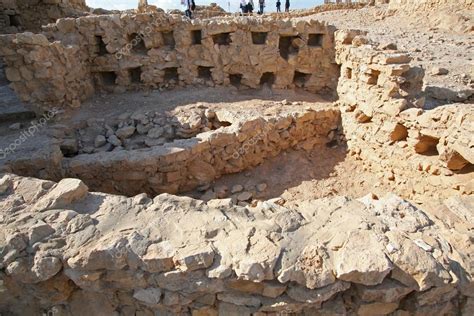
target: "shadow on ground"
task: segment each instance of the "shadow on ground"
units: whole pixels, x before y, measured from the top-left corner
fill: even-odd
[[[308,152],[303,150],[298,150],[290,149],[282,152],[275,157],[266,160],[260,165],[235,174],[227,174],[214,181],[209,188],[217,191],[224,186],[231,190],[233,186],[238,185],[243,186],[245,191],[253,191],[256,199],[263,200],[274,198],[282,196],[285,191],[296,188],[307,182],[329,180],[332,176],[335,166],[346,160],[346,154],[347,150],[345,146],[341,145],[334,147],[329,147],[321,145]],[[311,192],[311,197],[322,197],[334,194],[335,186],[322,184],[320,188],[316,187],[316,192]],[[194,191],[181,194],[200,199],[204,192]],[[266,189],[262,192],[258,192],[255,187],[260,184],[266,184]]]

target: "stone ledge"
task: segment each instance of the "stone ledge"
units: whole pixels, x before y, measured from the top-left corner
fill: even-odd
[[[33,309],[38,307],[40,298],[53,286],[61,301],[49,301],[42,308],[62,308],[73,313],[78,302],[88,302],[86,309],[96,314],[119,309],[178,312],[205,310],[212,314],[225,314],[228,309],[241,309],[249,313],[317,311],[335,313],[334,309],[364,313],[432,311],[458,309],[458,301],[472,296],[472,246],[464,232],[456,230],[454,239],[452,227],[435,225],[428,214],[393,194],[377,200],[366,197],[360,201],[342,197],[311,200],[280,206],[268,201],[259,203],[256,207],[229,206],[217,209],[197,200],[163,194],[153,200],[137,203],[138,199],[94,193],[83,194],[83,187],[60,183],[53,187],[41,185],[38,180],[6,175],[9,184],[1,195],[0,277],[3,294],[0,306],[7,309],[18,304],[14,291],[33,291],[35,295],[21,298]],[[63,193],[77,198],[56,210],[40,211],[35,205],[49,204],[54,200],[69,201]],[[298,214],[290,228],[287,221],[281,221],[289,211]],[[94,304],[95,300],[116,293],[121,293],[113,300],[103,299],[100,304]],[[34,198],[24,202],[22,196],[32,194],[31,187],[38,188]],[[457,200],[469,206],[470,197]],[[447,206],[454,208],[457,202],[451,199]],[[341,296],[351,295],[352,301],[342,300]],[[19,207],[23,210],[20,217],[14,213]],[[20,185],[26,180],[35,186]]]

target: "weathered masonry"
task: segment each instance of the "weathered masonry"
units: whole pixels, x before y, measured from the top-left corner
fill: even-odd
[[[2,47],[0,53],[5,59],[8,66],[7,75],[17,93],[26,101],[44,104],[76,106],[96,91],[121,91],[127,89],[167,87],[175,85],[205,84],[212,85],[244,85],[254,89],[267,84],[275,88],[291,88],[297,86],[312,92],[325,93],[335,93],[340,68],[335,64],[334,27],[313,20],[293,22],[289,20],[230,18],[222,18],[218,20],[199,20],[191,22],[179,16],[156,14],[90,16],[77,19],[61,19],[55,24],[45,27],[43,34],[20,34],[1,37]]]

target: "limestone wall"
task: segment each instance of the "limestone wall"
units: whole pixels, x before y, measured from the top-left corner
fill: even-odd
[[[255,88],[260,84],[262,77],[266,72],[274,88],[292,87],[295,71],[309,75],[303,87],[311,91],[334,90],[338,75],[338,69],[334,62],[334,53],[333,28],[316,21],[299,22],[254,18],[229,18],[190,21],[180,16],[154,14],[156,15],[136,15],[87,17],[76,20],[75,31],[80,38],[82,48],[88,49],[87,53],[92,75],[96,76],[98,86],[105,89],[115,89],[106,85],[105,81],[112,86],[116,84],[119,89],[141,85],[157,87],[164,85],[203,83],[229,85],[232,76],[241,78],[241,84]],[[60,29],[63,21],[47,31],[55,38],[60,39],[66,44],[71,36]],[[116,76],[115,83],[102,77],[104,72],[113,72]],[[134,69],[140,72],[139,80],[132,82],[130,72]]]
[[[23,101],[32,103],[32,107],[41,107],[46,110],[54,107],[69,106],[73,107],[79,105],[81,101],[92,95],[94,91],[93,82],[89,75],[89,71],[79,47],[75,45],[64,45],[58,41],[50,42],[43,34],[23,33],[0,36],[0,53],[8,66],[5,71],[7,79],[11,82],[11,86]]]
[[[20,20],[18,12],[17,2],[13,0],[0,0],[0,33],[13,33],[18,32],[21,26]]]
[[[225,200],[200,201],[163,194],[152,200],[143,195],[130,198],[89,192],[83,183],[75,179],[65,179],[58,183],[7,175],[0,180],[0,313],[9,315],[40,315],[44,313],[59,315],[267,315],[294,313],[298,315],[417,315],[450,314],[473,315],[472,250],[468,232],[456,226],[464,220],[456,216],[469,215],[469,198],[454,198],[439,206],[452,221],[435,223],[436,219],[408,202],[392,194],[374,201],[367,197],[359,201],[343,197],[303,201],[287,206],[280,201],[264,201],[253,207],[234,206]]]
[[[84,0],[32,0],[26,1],[0,0],[0,33],[15,33],[21,31],[33,31],[37,32],[41,30],[41,26],[56,22],[57,19],[67,17],[75,17],[83,15],[88,9]],[[6,23],[1,23],[3,19]]]
[[[424,102],[421,92],[423,70],[409,66],[410,58],[406,53],[398,51],[393,43],[378,44],[370,43],[360,32],[336,31],[337,62],[341,64],[341,75],[338,86],[339,102],[341,106],[342,124],[351,156],[355,155],[365,162],[372,171],[380,173],[382,181],[407,185],[404,196],[414,197],[418,193],[435,189],[449,192],[453,191],[453,186],[448,177],[455,172],[468,172],[474,161],[474,149],[472,140],[474,111],[473,107],[465,104],[457,104],[439,107],[433,110],[423,110]],[[413,173],[430,178],[431,189],[420,185]],[[467,184],[462,190],[464,194],[472,194],[472,185]]]
[[[176,141],[147,149],[86,154],[63,160],[64,174],[68,177],[80,178],[90,187],[103,192],[131,195],[145,192],[154,195],[164,192],[172,193],[188,191],[210,183],[221,175],[239,172],[259,164],[268,158],[278,155],[281,151],[290,147],[311,148],[317,144],[323,145],[333,140],[339,125],[339,113],[335,108],[317,111],[300,111],[269,120],[260,117],[247,119],[217,130],[199,134],[194,138]]]
[[[362,32],[341,30],[336,32],[337,53],[336,58],[337,62],[341,64],[341,76],[337,88],[340,104],[355,107],[369,119],[377,115],[388,116],[395,116],[405,109],[415,106],[422,88],[423,70],[409,65],[411,58],[408,53],[398,51],[393,43],[386,44],[370,43]]]
[[[422,103],[423,99],[418,95],[421,91],[423,73],[421,69],[410,67],[409,63],[411,58],[408,54],[398,51],[395,44],[391,43],[384,47],[376,47],[374,43],[370,43],[363,33],[356,31],[336,31],[337,62],[341,64],[341,75],[338,86],[339,103],[342,107],[344,127],[349,149],[357,151],[366,150],[391,139],[390,133],[396,129],[396,119],[402,111],[415,107],[415,103]],[[393,138],[405,136],[394,135]]]
[[[243,85],[255,88],[263,84],[278,88],[291,88],[297,86],[313,92],[334,93],[340,69],[334,62],[334,28],[313,20],[295,22],[270,18],[226,18],[215,20],[195,20],[191,22],[180,16],[157,14],[128,15],[90,16],[77,19],[63,19],[45,29],[45,34],[52,44],[48,44],[41,38],[41,45],[31,46],[32,38],[40,38],[40,35],[24,34],[14,37],[2,37],[0,54],[6,57],[7,71],[15,76],[7,76],[14,82],[13,87],[23,100],[40,103],[45,107],[76,104],[91,94],[90,83],[92,78],[98,90],[118,91],[148,87],[171,87],[175,85],[203,84],[214,85]],[[80,78],[84,83],[82,87],[67,85],[45,86],[45,82],[75,81]],[[38,51],[32,63],[29,55],[31,50]],[[52,61],[44,59],[47,55],[56,55]],[[74,58],[58,58],[63,55],[72,54]],[[45,71],[38,73],[38,63]]]

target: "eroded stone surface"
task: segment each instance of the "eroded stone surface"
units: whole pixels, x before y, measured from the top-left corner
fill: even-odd
[[[440,304],[437,297],[449,291],[452,300],[471,286],[472,246],[464,232],[457,231],[465,239],[452,240],[447,226],[435,225],[428,215],[413,205],[392,195],[376,200],[365,199],[364,203],[343,197],[312,200],[275,207],[273,213],[268,213],[263,202],[255,207],[225,206],[216,207],[192,199],[163,194],[144,205],[140,199],[92,193],[86,193],[69,200],[64,200],[61,209],[38,210],[38,202],[49,196],[55,196],[60,185],[52,186],[43,195],[11,207],[9,201],[20,198],[24,194],[18,185],[24,178],[6,174],[13,187],[0,198],[3,221],[1,225],[2,278],[5,295],[1,302],[3,311],[19,305],[13,294],[18,290],[31,290],[41,296],[50,282],[74,282],[74,290],[64,288],[64,309],[74,311],[77,297],[99,292],[103,295],[111,295],[117,291],[122,293],[108,305],[99,308],[114,310],[132,302],[135,310],[165,310],[172,311],[198,309],[196,302],[211,310],[224,308],[228,304],[249,308],[249,312],[266,311],[299,311],[303,308],[325,308],[336,302],[338,294],[353,290],[359,301],[357,309],[365,314],[387,313],[399,309],[401,300],[409,299],[420,308]],[[278,215],[293,212],[299,214],[299,223],[286,230]],[[36,296],[21,299],[32,306],[39,306]],[[400,211],[400,204],[405,209],[403,218],[393,215]],[[85,216],[91,219],[80,224],[76,220]],[[27,245],[34,243],[33,252],[27,250]],[[56,308],[51,300],[47,308]],[[431,246],[426,250],[420,241]],[[74,220],[76,229],[69,228]],[[342,304],[343,309],[355,308]],[[41,182],[30,178],[31,183]],[[462,290],[453,292],[454,287]]]
[[[166,15],[141,0],[137,14],[95,16],[60,20],[44,28],[44,34],[24,33],[0,37],[0,54],[7,60],[6,77],[20,96],[45,110],[55,106],[74,108],[95,92],[123,92],[127,89],[170,88],[196,84],[212,86],[217,85],[268,89],[287,88],[330,94],[337,88],[339,108],[315,109],[294,101],[269,102],[263,107],[279,107],[275,112],[206,108],[202,103],[171,114],[137,111],[108,120],[97,118],[49,130],[55,145],[45,154],[6,166],[15,172],[53,179],[73,176],[56,183],[8,174],[0,176],[0,313],[12,314],[169,315],[266,315],[270,313],[317,315],[370,315],[473,314],[473,179],[473,108],[468,104],[450,104],[430,110],[423,109],[429,89],[422,91],[424,72],[407,52],[398,50],[395,43],[375,43],[362,31],[343,30],[309,19],[289,19],[233,17],[190,21],[178,15]],[[335,195],[321,199],[257,201],[259,194],[271,188],[272,183],[211,187],[211,182],[224,174],[241,172],[290,147],[309,151],[316,145],[338,146],[347,141],[350,155],[363,161],[364,167],[380,175],[381,182],[403,196],[370,194],[358,199]],[[393,1],[388,8],[417,10],[447,5],[446,0]],[[180,192],[195,188],[205,192],[201,200],[164,194],[149,199],[145,193]],[[451,76],[451,70],[436,66],[428,73],[439,78]],[[197,14],[224,15],[216,6]],[[84,5],[81,1],[64,2],[61,9]],[[137,196],[129,197],[89,192],[98,190]],[[469,101],[469,90],[456,101]],[[23,125],[13,124],[10,132]],[[452,93],[438,90],[439,95]],[[52,19],[54,12],[43,18]]]

